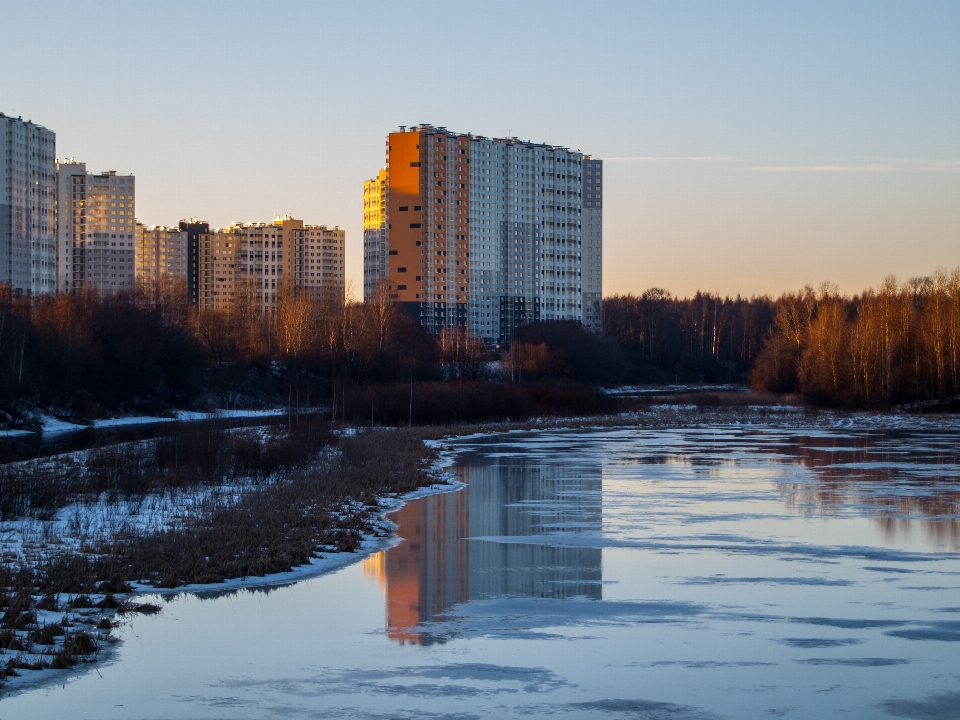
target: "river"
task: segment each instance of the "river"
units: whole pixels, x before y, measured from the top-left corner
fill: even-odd
[[[61,676],[61,681],[0,699],[0,718],[529,718],[900,717],[957,718],[960,710],[960,433],[939,432],[715,428],[683,430],[616,429],[522,433],[458,440],[454,471],[466,488],[411,501],[393,515],[400,540],[395,546],[324,576],[269,590],[166,597],[161,615],[138,618],[120,631],[122,641],[106,662]]]

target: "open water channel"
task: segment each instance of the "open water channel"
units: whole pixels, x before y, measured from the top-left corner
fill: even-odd
[[[0,701],[1,720],[20,718],[675,718],[960,718],[960,433],[793,430],[720,427],[713,429],[556,431],[459,440],[454,470],[466,488],[411,501],[393,516],[400,540],[396,546],[324,576],[269,590],[169,597],[160,616],[138,618],[121,631],[122,642],[107,662]]]

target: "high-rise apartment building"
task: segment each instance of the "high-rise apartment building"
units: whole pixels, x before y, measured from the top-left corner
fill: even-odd
[[[597,332],[602,331],[603,322],[602,313],[602,240],[603,172],[601,160],[585,157],[582,162],[581,217],[582,258],[583,322],[585,326]]]
[[[377,177],[364,183],[364,232],[363,236],[364,250],[364,300],[370,300],[374,296],[379,280],[387,277],[387,225],[386,221],[387,171],[385,167],[379,173]]]
[[[180,220],[177,227],[186,234],[187,242],[187,290],[190,300],[195,304],[199,304],[199,285],[200,279],[199,244],[201,235],[211,232],[209,222],[201,221],[196,218],[192,218],[188,220]]]
[[[243,292],[239,282],[239,250],[242,226],[235,224],[225,229],[218,229],[199,235],[198,291],[200,308],[210,310],[229,310],[237,300],[237,294]],[[247,236],[252,239],[253,233],[249,232]]]
[[[55,133],[34,123],[0,114],[0,172],[2,176],[0,187],[0,283],[9,284],[17,295],[28,295],[56,292],[57,258],[56,236],[57,214],[57,176],[55,160]]]
[[[172,284],[186,281],[188,268],[187,233],[179,229],[160,226],[146,226],[137,222],[135,233],[135,270],[137,282],[157,285],[165,283]]]
[[[278,292],[286,281],[290,287],[318,294],[332,292],[342,297],[345,289],[344,272],[345,232],[339,228],[305,224],[300,220],[287,216],[270,223],[239,223],[199,235],[198,290],[200,308],[209,309],[227,309],[241,301],[263,308],[275,306]]]
[[[61,292],[76,292],[86,289],[107,293],[133,290],[135,284],[135,178],[131,175],[118,175],[114,170],[96,174],[87,172],[85,164],[70,159],[57,165],[58,225],[57,250],[58,260],[58,286]]]
[[[283,226],[291,254],[293,285],[320,296],[327,291],[340,298],[345,296],[345,231],[336,226],[329,228],[323,225],[306,225],[299,221],[288,217],[284,222]]]
[[[422,125],[390,134],[387,140],[387,166],[376,179],[365,183],[365,293],[385,278],[392,298],[433,334],[446,328],[466,327],[490,343],[509,344],[517,327],[532,321],[575,320],[596,331],[601,327],[602,257],[602,161],[566,148],[520,141],[515,138],[497,139],[450,132],[446,128]],[[378,222],[386,239],[374,253],[373,233]],[[372,213],[373,194],[383,197],[381,217]]]

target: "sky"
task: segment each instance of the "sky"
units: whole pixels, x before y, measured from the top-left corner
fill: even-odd
[[[850,294],[878,284],[889,273],[905,279],[960,265],[960,3],[871,1],[643,2],[564,1],[319,2],[129,0],[121,2],[0,0],[0,112],[32,120],[57,132],[57,155],[86,162],[90,171],[112,170],[137,176],[137,216],[146,224],[174,225],[179,218],[198,217],[218,226],[290,214],[311,223],[342,226],[347,232],[347,279],[362,295],[362,184],[384,165],[386,134],[401,125],[429,123],[458,131],[561,145],[605,159],[604,295],[636,293],[658,286],[682,297],[703,290],[728,295],[776,294],[829,280]]]

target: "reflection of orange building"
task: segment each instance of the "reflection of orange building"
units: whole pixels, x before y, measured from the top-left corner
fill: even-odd
[[[443,638],[430,632],[429,623],[443,621],[446,612],[456,604],[473,600],[507,596],[561,598],[578,596],[601,600],[602,580],[601,549],[586,547],[564,547],[533,541],[533,537],[553,527],[568,527],[572,520],[585,529],[598,530],[601,518],[596,508],[584,505],[582,497],[600,489],[600,474],[580,467],[529,466],[522,462],[506,467],[496,465],[466,470],[467,489],[435,495],[409,503],[392,516],[402,541],[393,549],[370,556],[364,563],[364,572],[377,580],[386,597],[386,626],[389,639],[425,645]],[[500,536],[531,536],[531,543],[495,541]]]
[[[468,496],[465,491],[431,496],[407,504],[392,517],[401,529],[403,540],[397,547],[373,556],[365,562],[365,571],[376,576],[386,593],[386,624],[389,637],[402,643],[429,644],[431,638],[419,629],[420,624],[441,618],[445,610],[469,598],[469,562],[467,557],[468,513]]]

